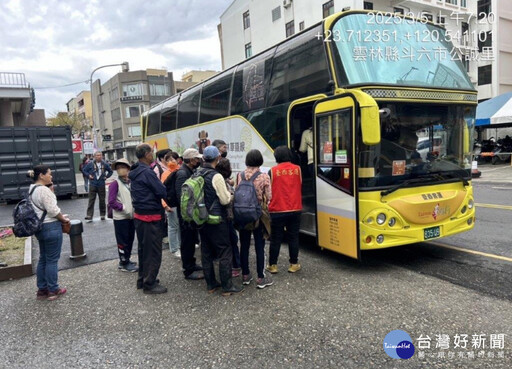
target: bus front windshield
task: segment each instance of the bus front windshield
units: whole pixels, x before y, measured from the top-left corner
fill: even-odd
[[[422,105],[400,104],[383,104],[379,107],[386,113],[381,119],[381,143],[374,146],[365,146],[360,139],[359,146],[359,189],[382,188],[397,186],[403,187],[456,181],[460,180],[464,182],[471,178],[471,143],[473,139],[475,108],[461,105]]]
[[[334,57],[338,66],[340,86],[363,84],[376,84],[468,90],[475,90],[468,76],[462,63],[463,56],[459,56],[455,50],[451,41],[452,35],[448,34],[445,29],[431,24],[424,24],[418,21],[389,14],[373,13],[356,13],[341,17],[333,26],[330,40],[334,45]]]

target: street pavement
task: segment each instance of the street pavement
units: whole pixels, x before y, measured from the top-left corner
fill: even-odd
[[[505,206],[512,206],[512,173],[508,165],[479,167],[483,171],[482,179],[474,180],[476,204],[500,204],[503,208],[477,207],[477,221],[474,231],[433,242],[363,253],[363,262],[358,262],[316,247],[312,238],[302,236],[300,260],[304,269],[296,274],[286,273],[287,249],[283,247],[279,261],[280,273],[275,276],[273,286],[258,291],[252,283],[240,296],[223,297],[218,294],[208,295],[203,281],[187,281],[183,279],[180,262],[165,249],[160,276],[161,282],[169,288],[169,293],[158,296],[148,296],[135,289],[135,275],[118,272],[112,222],[98,220],[84,224],[84,241],[87,258],[78,262],[69,259],[69,241],[65,240],[60,265],[60,280],[69,290],[67,295],[55,302],[35,301],[35,277],[0,283],[0,338],[0,367],[11,368],[240,368],[396,368],[400,367],[429,368],[509,368],[512,364],[511,340],[512,324],[512,253],[510,246],[512,212]],[[383,340],[388,332],[401,328],[412,337],[417,353],[405,362],[388,357],[383,350]],[[485,349],[454,348],[454,334],[469,334],[469,347],[473,334],[486,334]],[[73,218],[84,219],[87,199],[59,200],[59,206]],[[490,348],[490,334],[505,334],[504,349]],[[445,334],[451,338],[449,349],[436,348],[436,335]],[[12,205],[0,206],[0,219],[3,224],[9,218]],[[432,340],[430,349],[420,349],[418,339],[428,335]],[[251,250],[251,268],[255,272],[254,255]]]

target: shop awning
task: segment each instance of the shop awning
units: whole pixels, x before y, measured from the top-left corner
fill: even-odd
[[[494,98],[481,103],[478,105],[476,113],[476,126],[491,126],[496,129],[500,126],[512,126],[512,91],[498,96]]]

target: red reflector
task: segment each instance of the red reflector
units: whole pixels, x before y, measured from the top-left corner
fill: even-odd
[[[371,236],[367,236],[365,241],[367,242],[365,243],[371,243],[372,239],[372,237]]]

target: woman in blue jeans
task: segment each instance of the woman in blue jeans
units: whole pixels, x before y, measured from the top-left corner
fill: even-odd
[[[67,292],[66,288],[59,287],[58,280],[58,261],[60,257],[63,237],[62,230],[62,223],[69,223],[69,219],[62,214],[58,206],[56,197],[52,190],[53,189],[51,169],[45,165],[38,165],[28,172],[28,176],[33,179],[34,183],[30,186],[29,190],[31,202],[34,210],[38,216],[43,219],[42,229],[35,234],[39,244],[40,255],[37,267],[37,300],[55,300]]]

